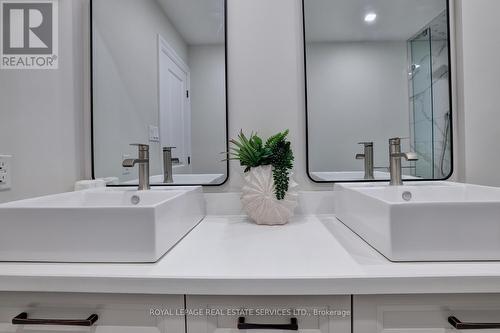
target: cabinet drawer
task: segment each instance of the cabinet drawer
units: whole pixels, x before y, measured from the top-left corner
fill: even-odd
[[[500,294],[475,295],[398,295],[376,296],[354,296],[353,305],[354,333],[373,333],[378,332],[389,333],[432,333],[455,332],[477,332],[500,333],[500,329],[478,329],[456,330],[449,322],[449,317],[455,317],[463,323],[477,323],[481,324],[500,323]]]
[[[63,294],[26,293],[0,293],[0,333],[71,332],[124,333],[182,333],[185,329],[184,317],[181,312],[184,307],[184,299],[182,295],[178,296],[113,295]],[[96,313],[98,320],[90,327],[77,326],[43,325],[33,324],[25,325],[21,324],[17,325],[12,325],[12,319],[23,312],[27,313],[29,319],[52,319],[83,320]],[[167,314],[164,309],[172,310]]]
[[[186,306],[187,316],[187,333],[223,333],[250,332],[260,333],[269,332],[290,332],[289,330],[271,329],[268,325],[292,325],[295,318],[298,332],[317,333],[349,333],[351,325],[351,300],[350,296],[301,296],[297,297],[287,296],[257,296],[253,297],[243,296],[187,296]],[[244,324],[258,325],[246,330],[244,326],[238,329],[239,318],[243,318]]]

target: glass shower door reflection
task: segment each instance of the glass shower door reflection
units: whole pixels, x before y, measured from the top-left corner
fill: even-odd
[[[432,57],[431,34],[430,29],[426,29],[416,37],[409,41],[410,65],[411,66],[409,75],[410,79],[410,120],[411,142],[412,148],[418,155],[418,160],[415,164],[414,176],[430,179],[434,178],[434,149],[433,145],[434,141],[433,132],[433,105],[432,72]]]

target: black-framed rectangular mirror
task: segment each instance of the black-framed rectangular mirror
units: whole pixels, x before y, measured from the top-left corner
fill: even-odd
[[[93,178],[105,178],[109,185],[127,186],[139,184],[139,173],[137,164],[149,170],[150,185],[221,185],[228,179],[229,167],[221,153],[228,150],[227,93],[226,0],[91,0],[92,54],[92,134]],[[148,145],[148,165],[140,161],[138,147],[130,144]]]
[[[307,165],[309,177],[316,182],[386,181],[390,179],[389,138],[400,138],[400,151],[416,153],[401,156],[409,159],[401,158],[403,179],[410,180],[442,180],[450,178],[453,171],[453,143],[450,23],[450,3],[446,0],[303,0],[305,69],[306,74]]]

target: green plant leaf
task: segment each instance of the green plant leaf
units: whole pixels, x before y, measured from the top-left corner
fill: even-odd
[[[256,133],[252,132],[248,138],[241,130],[236,140],[232,139],[229,141],[231,145],[229,151],[224,154],[228,155],[227,160],[239,160],[241,165],[245,167],[244,171],[247,172],[251,170],[251,168],[263,165],[272,165],[273,169],[273,178],[275,185],[275,193],[278,200],[284,200],[289,187],[289,177],[290,171],[293,167],[294,156],[291,147],[291,143],[286,140],[290,130],[286,130],[268,138],[264,144],[262,139]]]

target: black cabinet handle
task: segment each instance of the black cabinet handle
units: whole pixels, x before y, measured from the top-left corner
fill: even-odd
[[[290,324],[259,324],[245,323],[245,317],[239,317],[238,321],[238,325],[237,328],[241,330],[258,329],[262,330],[263,329],[287,330],[292,330],[297,331],[298,329],[297,318],[291,318],[291,320]]]
[[[60,319],[32,319],[28,318],[28,313],[24,312],[18,315],[12,319],[12,325],[50,325],[73,326],[92,326],[98,319],[98,315],[93,314],[86,319],[82,320]]]
[[[454,328],[459,330],[486,329],[499,329],[500,327],[500,323],[468,323],[462,322],[457,318],[453,316],[449,316],[451,317],[448,317],[448,321]]]

